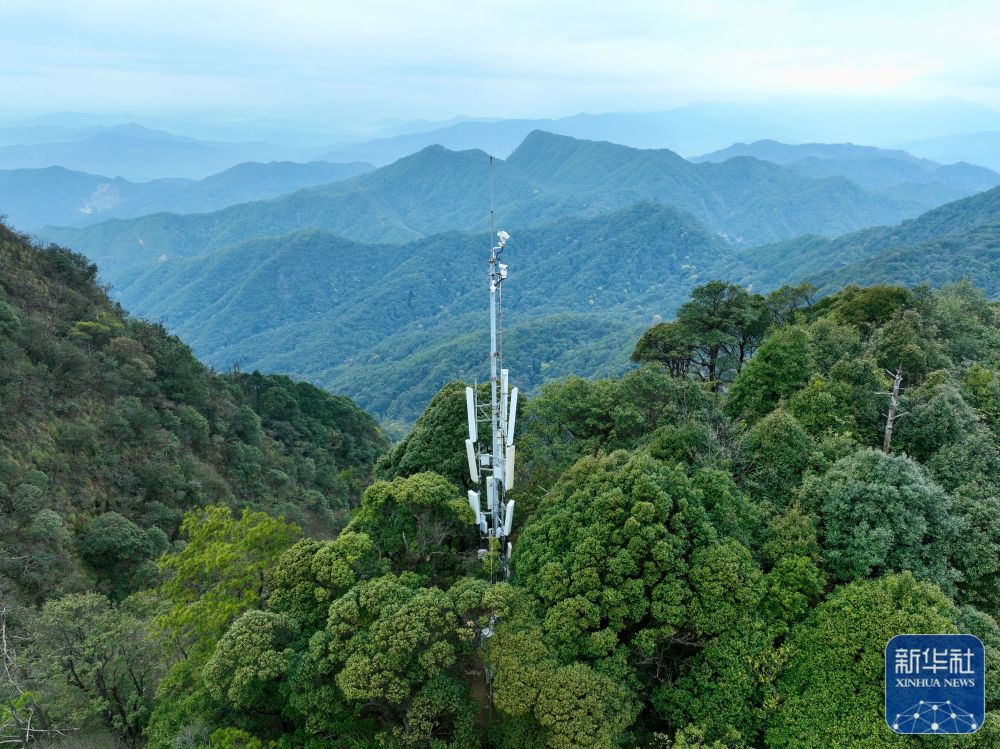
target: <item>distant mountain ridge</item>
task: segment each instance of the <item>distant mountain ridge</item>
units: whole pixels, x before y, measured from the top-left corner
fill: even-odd
[[[741,156],[748,156],[784,165],[806,158],[861,160],[893,159],[910,163],[924,163],[933,166],[940,166],[928,160],[914,156],[904,150],[883,148],[849,143],[786,143],[770,139],[764,139],[748,143],[740,142],[716,151],[691,158],[694,162],[718,162]]]
[[[985,106],[959,100],[917,101],[847,97],[828,99],[806,97],[754,102],[697,102],[667,110],[647,112],[582,113],[565,117],[542,119],[504,119],[464,122],[334,147],[318,157],[333,160],[360,160],[383,165],[432,145],[442,145],[453,150],[481,149],[504,158],[532,131],[537,129],[581,139],[610,141],[637,148],[668,148],[686,157],[713,151],[739,140],[775,139],[790,142],[849,140],[887,146],[968,131],[1000,130],[1000,112]],[[941,161],[969,161],[1000,169],[1000,165],[960,154]],[[920,155],[938,157],[919,151]]]
[[[811,231],[832,236],[848,231],[848,226],[857,227],[898,220],[911,211],[888,198],[871,195],[842,178],[816,179],[798,177],[782,168],[756,159],[737,158],[718,164],[694,164],[666,149],[634,149],[605,142],[579,140],[537,131],[529,135],[508,159],[509,164],[554,194],[567,198],[582,192],[591,192],[604,210],[643,200],[662,202],[690,212],[704,224],[737,243],[758,244]]]
[[[74,171],[55,166],[38,169],[23,169],[0,171],[0,212],[5,213],[10,224],[23,231],[31,231],[49,225],[79,226],[113,218],[131,218],[159,212],[200,213],[221,209],[234,204],[278,196],[306,187],[331,183],[370,171],[374,167],[360,163],[337,164],[326,162],[295,163],[289,162],[256,163],[245,162],[200,180],[162,178],[148,182],[137,182]]]
[[[490,161],[484,151],[453,151],[434,145],[390,165],[345,180],[203,214],[156,214],[73,229],[45,229],[44,236],[90,254],[121,303],[185,336],[204,360],[223,370],[233,365],[285,372],[346,392],[388,424],[406,425],[445,381],[475,377],[482,363],[482,258],[489,241]],[[784,166],[748,156],[695,164],[666,149],[643,150],[540,132],[531,133],[507,160],[493,160],[494,203],[504,226],[516,236],[509,248],[512,273],[526,282],[507,298],[506,353],[524,374],[526,390],[565,374],[610,374],[628,368],[628,353],[638,333],[656,319],[667,319],[694,285],[721,277],[763,291],[808,278],[826,286],[834,273],[838,284],[898,276],[928,251],[937,258],[926,280],[935,284],[993,268],[994,234],[988,226],[1000,222],[1000,187],[917,214],[912,204],[867,191],[841,176],[814,180]],[[905,155],[864,152],[850,163],[926,169],[924,161]],[[812,156],[792,162],[838,163]],[[948,266],[949,251],[962,261]]]
[[[821,143],[788,144],[770,140],[763,140],[750,143],[737,143],[722,150],[692,158],[696,162],[719,162],[738,157],[750,157],[782,165],[797,174],[815,178],[842,176],[864,188],[903,199],[922,200],[944,203],[1000,185],[1000,174],[985,167],[962,162],[945,164],[914,156],[906,151],[878,148],[847,143],[831,144]]]
[[[982,165],[1000,171],[1000,128],[996,127],[990,130],[979,132],[964,132],[904,142],[901,147],[909,149],[914,153],[943,162],[966,161]]]
[[[885,283],[910,286],[923,285],[934,287],[959,280],[968,280],[994,299],[1000,297],[1000,220],[978,226],[963,232],[951,233],[915,244],[891,247],[876,254],[836,268],[819,272],[809,278],[821,291],[829,293],[844,283],[866,286]]]
[[[166,177],[201,179],[245,161],[268,161],[296,158],[300,152],[291,148],[265,143],[232,143],[201,140],[132,124],[78,129],[52,128],[48,131],[55,137],[64,137],[68,140],[41,142],[25,133],[18,140],[25,141],[0,146],[0,169],[27,169],[60,166],[71,170],[97,174],[107,174],[136,182]]]
[[[720,164],[692,164],[669,150],[640,150],[605,142],[585,141],[538,131],[531,133],[506,161],[493,160],[496,211],[516,226],[537,225],[569,215],[595,215],[649,200],[690,212],[710,230],[726,236],[735,244],[755,245],[813,232],[833,236],[866,226],[893,223],[921,212],[912,202],[869,193],[843,178],[814,179],[794,174],[779,166],[753,159],[736,159]],[[446,230],[486,230],[490,200],[489,157],[482,151],[450,151],[438,145],[371,172],[330,185],[307,189],[266,201],[236,205],[213,213],[197,215],[156,214],[129,221],[111,221],[77,230],[50,228],[40,233],[44,238],[78,248],[97,262],[106,274],[159,257],[183,257],[201,254],[256,237],[275,236],[305,229],[322,229],[359,242],[406,242]]]

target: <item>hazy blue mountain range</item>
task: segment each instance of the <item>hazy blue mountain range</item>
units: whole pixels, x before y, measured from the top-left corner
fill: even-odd
[[[905,163],[922,164],[932,168],[940,165],[911,155],[905,151],[897,149],[887,149],[850,143],[786,143],[771,139],[765,139],[752,142],[738,142],[719,150],[690,158],[696,162],[720,162],[734,157],[747,156],[785,165],[809,158],[843,161],[879,161],[890,159]]]
[[[941,161],[949,162],[961,160],[983,165],[1000,171],[1000,128],[983,132],[966,132],[964,128],[957,133],[907,142],[904,147],[916,154]]]
[[[6,214],[9,224],[23,231],[33,230],[46,225],[86,225],[114,217],[129,218],[160,212],[193,213],[208,212],[239,203],[273,197],[314,185],[331,183],[370,171],[374,167],[359,163],[338,164],[325,162],[298,163],[288,162],[255,163],[246,162],[200,180],[163,178],[147,182],[135,182],[74,171],[55,166],[38,169],[23,169],[0,171],[0,213]]]
[[[0,162],[0,168],[62,166],[87,172],[139,179],[182,176],[199,178],[244,161],[294,160],[366,161],[381,166],[435,144],[454,150],[481,149],[503,159],[533,130],[540,129],[581,139],[604,140],[640,148],[668,148],[687,157],[721,149],[734,142],[773,139],[788,143],[849,141],[905,150],[946,163],[966,161],[1000,170],[997,146],[1000,112],[978,104],[948,98],[932,101],[856,97],[812,98],[792,97],[761,102],[700,102],[655,112],[582,113],[566,117],[529,119],[455,117],[441,122],[421,120],[386,121],[353,128],[339,126],[337,116],[295,118],[228,110],[206,111],[198,115],[57,113],[27,118],[0,118],[0,146],[20,146],[5,155],[18,163]],[[100,147],[102,134],[150,139],[150,132],[169,143],[137,145],[124,140],[119,151]],[[94,149],[67,146],[98,136]],[[177,145],[178,140],[191,146],[187,151]]]
[[[150,180],[163,177],[179,177],[200,179],[246,161],[266,161],[301,158],[302,150],[265,143],[235,143],[200,140],[151,129],[134,124],[107,127],[99,126],[62,132],[59,127],[50,131],[54,137],[65,137],[69,140],[42,141],[26,132],[18,131],[9,136],[22,141],[0,146],[0,169],[19,169],[58,166],[77,171],[116,176],[135,181]]]
[[[992,173],[966,165],[955,171],[905,154],[848,146],[790,146],[766,144],[785,165],[749,156],[693,163],[666,149],[640,149],[535,131],[505,160],[495,160],[492,173],[499,223],[515,235],[507,256],[517,282],[508,287],[507,353],[524,374],[526,389],[567,373],[604,374],[622,370],[635,337],[656,318],[668,319],[692,287],[711,278],[727,278],[763,291],[808,277],[823,285],[898,275],[924,251],[940,259],[925,269],[911,268],[907,280],[920,276],[933,283],[991,271],[995,249],[989,225],[1000,223],[1000,187],[916,215],[912,204],[864,189],[842,176],[815,178],[796,173],[792,166],[813,161],[854,164],[895,177],[941,171],[969,190]],[[484,285],[482,260],[488,247],[489,161],[484,151],[451,151],[435,145],[385,167],[341,181],[203,214],[160,213],[77,228],[45,229],[43,236],[89,254],[126,308],[163,322],[190,342],[199,356],[217,368],[242,367],[289,373],[348,394],[389,424],[408,424],[444,381],[475,377],[483,368]],[[945,258],[963,235],[969,239],[961,261],[949,266]]]
[[[669,148],[684,154],[698,153],[706,147],[732,141],[737,132],[791,138],[798,136],[798,132],[755,117],[749,118],[737,125],[728,116],[699,111],[698,107],[687,107],[676,110],[662,112],[636,113],[581,114],[555,119],[503,119],[492,121],[465,121],[434,129],[406,133],[338,147],[320,156],[332,160],[361,160],[380,165],[389,163],[431,145],[441,145],[452,150],[479,149],[503,158],[511,154],[532,131],[542,130],[579,139],[602,140],[638,148]]]
[[[759,244],[811,233],[833,236],[866,226],[893,223],[921,212],[912,202],[871,193],[840,177],[817,179],[799,176],[780,166],[747,157],[716,163],[693,164],[668,150],[641,150],[604,142],[585,141],[538,131],[531,133],[506,161],[495,160],[493,176],[497,213],[516,226],[531,226],[569,215],[594,215],[646,201],[669,205],[690,212],[709,229],[740,245]],[[372,172],[330,185],[307,189],[267,201],[241,204],[208,214],[192,215],[156,214],[132,220],[115,220],[80,229],[46,229],[41,236],[81,250],[98,262],[113,284],[122,268],[154,258],[198,255],[255,237],[274,236],[309,228],[323,229],[362,242],[404,242],[450,229],[486,230],[490,200],[489,160],[482,151],[453,152],[435,145]]]
[[[603,210],[629,204],[639,199],[666,203],[690,212],[709,228],[740,244],[756,244],[810,232],[834,236],[855,227],[894,222],[920,212],[910,205],[866,192],[847,180],[838,177],[819,179],[803,178],[776,165],[752,158],[736,158],[720,163],[694,164],[665,149],[634,149],[603,142],[585,141],[540,132],[532,133],[507,161],[551,194],[567,198],[588,191]],[[805,229],[811,225],[822,229]]]
[[[736,143],[726,148],[693,158],[697,162],[723,162],[729,159],[747,156],[779,164],[798,175],[820,179],[827,177],[844,177],[864,188],[926,209],[1000,185],[1000,174],[983,166],[962,162],[944,165],[932,160],[919,158],[904,151],[855,145],[851,143],[808,143],[792,144],[769,140],[760,140],[753,143]]]
[[[908,141],[978,130],[1000,130],[1000,111],[952,98],[929,102],[859,98],[826,99],[790,98],[754,103],[700,102],[664,111],[591,114],[584,113],[555,119],[506,119],[460,122],[433,129],[421,128],[387,137],[336,147],[318,157],[337,161],[360,160],[382,165],[434,144],[456,150],[481,149],[501,158],[510,154],[529,132],[538,129],[582,139],[604,140],[639,148],[668,148],[685,156],[702,154],[741,140],[775,139],[787,142],[831,142],[845,139],[889,147]],[[999,168],[963,154],[939,161],[971,161]]]

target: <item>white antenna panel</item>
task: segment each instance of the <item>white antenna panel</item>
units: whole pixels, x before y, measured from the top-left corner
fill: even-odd
[[[472,387],[466,386],[467,415],[470,440],[474,443],[478,441],[477,425],[477,421],[475,409],[475,393]]]
[[[514,387],[511,391],[510,398],[510,404],[508,414],[506,442],[509,447],[513,447],[514,434],[516,419],[518,392],[518,388]],[[513,464],[513,457],[511,457],[510,463]]]
[[[465,441],[471,481],[475,484],[479,484],[479,472],[476,463],[476,456],[474,447],[471,438]]]
[[[504,521],[504,535],[509,536],[511,532],[513,519],[515,500],[511,500],[507,502]]]

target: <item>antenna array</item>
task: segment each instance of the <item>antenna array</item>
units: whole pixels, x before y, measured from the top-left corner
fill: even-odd
[[[496,551],[499,562],[491,568],[491,579],[495,580],[498,572],[504,580],[510,576],[509,562],[512,546],[508,539],[512,528],[515,500],[506,501],[506,492],[513,486],[515,454],[514,436],[518,391],[516,387],[510,387],[508,370],[502,367],[502,352],[498,342],[502,334],[500,329],[502,285],[508,274],[508,266],[498,260],[510,235],[504,231],[498,231],[496,244],[491,247],[489,261],[491,373],[490,380],[490,401],[486,420],[487,407],[479,405],[477,389],[466,387],[469,438],[465,442],[471,482],[480,490],[470,490],[467,496],[482,538],[487,546],[480,553],[483,557]],[[489,436],[479,434],[479,421],[489,421]],[[482,490],[485,485],[486,507],[482,502]]]

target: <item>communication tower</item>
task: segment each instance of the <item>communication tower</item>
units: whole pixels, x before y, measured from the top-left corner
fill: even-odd
[[[498,557],[496,568],[491,570],[491,577],[495,580],[497,573],[506,580],[510,573],[509,563],[512,547],[508,539],[512,528],[515,500],[506,500],[506,492],[513,487],[515,456],[514,434],[516,419],[518,388],[510,386],[509,373],[502,363],[502,286],[508,275],[508,266],[499,260],[510,237],[505,230],[496,234],[496,244],[491,247],[488,263],[490,326],[490,401],[488,405],[479,403],[477,388],[467,387],[466,392],[469,437],[466,441],[466,450],[471,481],[478,489],[468,491],[468,500],[474,513],[481,537],[486,542],[482,555],[496,553]],[[489,434],[480,436],[479,423],[488,424]],[[481,498],[484,488],[486,496],[485,509]]]

